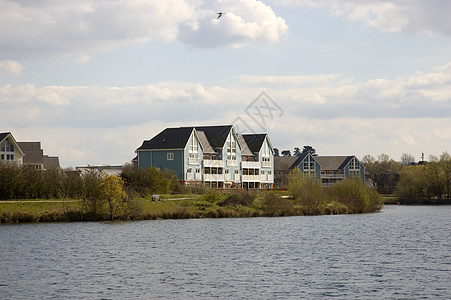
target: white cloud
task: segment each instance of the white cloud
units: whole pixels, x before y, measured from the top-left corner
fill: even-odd
[[[89,55],[80,55],[82,56],[78,56],[75,60],[75,63],[78,64],[85,64],[89,62],[91,58],[90,57]]]
[[[283,86],[292,85],[323,85],[328,84],[342,77],[342,74],[323,74],[319,75],[313,75],[291,76],[261,76],[245,75],[241,75],[235,76],[239,79],[244,83],[248,84],[257,85],[285,85]]]
[[[439,33],[445,35],[451,35],[451,18],[448,17],[451,10],[451,2],[447,0],[411,0],[407,1],[401,0],[318,0],[314,1],[310,0],[274,0],[273,2],[283,5],[296,5],[316,7],[329,7],[332,14],[339,16],[343,16],[351,20],[361,20],[365,22],[370,26],[384,31],[393,32],[404,31],[402,32]]]
[[[283,19],[276,16],[270,7],[257,0],[243,0],[206,2],[183,0],[170,0],[128,1],[120,0],[100,1],[90,0],[48,1],[44,0],[28,1],[12,1],[0,0],[0,56],[7,58],[19,58],[58,54],[83,53],[145,42],[157,38],[167,41],[172,41],[177,39],[196,47],[214,47],[220,45],[239,46],[252,42],[275,42],[286,32],[288,27]],[[228,12],[222,19],[216,19],[216,12],[221,9]],[[80,56],[77,63],[87,63],[88,56]]]
[[[120,87],[82,86],[55,86],[37,87],[33,85],[0,85],[0,105],[2,112],[3,131],[10,131],[29,140],[41,140],[50,145],[48,154],[59,155],[64,165],[121,163],[131,159],[134,151],[144,139],[148,139],[167,126],[232,123],[239,116],[256,132],[263,131],[244,111],[261,92],[260,88],[246,86],[234,87],[206,86],[198,83],[180,82],[163,82],[149,85]],[[278,84],[265,91],[283,111],[283,115],[276,114],[264,124],[274,145],[280,148],[296,147],[311,144],[321,153],[333,155],[387,153],[396,158],[402,153],[440,153],[451,148],[449,129],[451,125],[451,104],[450,81],[446,79],[450,72],[446,66],[438,66],[431,72],[417,72],[411,75],[398,77],[392,80],[376,79],[360,82],[340,76],[327,74],[274,78],[263,76],[263,80],[273,80]],[[262,104],[261,113],[267,113]],[[258,77],[250,77],[258,82]]]
[[[23,65],[15,61],[11,60],[0,60],[0,76],[6,76],[10,75],[15,76],[19,76],[21,73],[23,69]]]

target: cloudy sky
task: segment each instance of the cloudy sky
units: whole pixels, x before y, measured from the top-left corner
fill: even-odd
[[[418,160],[424,151],[425,156],[451,150],[451,17],[451,0],[267,0],[164,0],[76,0],[0,0],[0,132],[10,131],[18,141],[41,141],[45,154],[59,156],[62,167],[86,165],[120,164],[130,161],[143,140],[151,138],[166,127],[175,126],[234,124],[243,132],[268,132],[274,146],[282,150],[311,144],[320,155],[377,155],[384,153],[397,160],[405,153],[411,154]],[[220,19],[217,12],[226,12]]]

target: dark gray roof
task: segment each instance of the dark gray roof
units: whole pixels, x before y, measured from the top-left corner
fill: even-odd
[[[17,142],[18,145],[22,150],[24,154],[23,160],[23,164],[43,164],[43,149],[42,151],[40,142]]]
[[[44,168],[45,170],[58,169],[60,166],[59,162],[59,158],[55,156],[56,157],[47,156],[49,155],[44,155],[43,158],[43,162]]]
[[[4,140],[9,134],[12,134],[9,132],[2,132],[4,133],[0,133],[0,142]]]
[[[17,142],[17,143],[21,149],[25,152],[26,151],[37,151],[42,150],[41,147],[41,143],[39,142]]]
[[[277,171],[286,171],[290,169],[291,169],[291,167],[298,158],[299,157],[293,156],[286,157],[284,156],[275,156],[274,159],[274,170]]]
[[[220,125],[218,126],[195,126],[196,130],[204,132],[210,144],[213,148],[221,148],[223,147],[229,133],[232,128],[232,125]]]
[[[241,155],[248,156],[253,156],[253,154],[251,150],[249,148],[242,134],[239,134],[237,135],[238,139],[238,143],[240,144],[241,148]]]
[[[315,160],[321,165],[321,169],[324,170],[339,170],[344,168],[354,156],[315,156]]]
[[[153,149],[181,149],[185,147],[192,132],[195,127],[180,127],[178,128],[167,128],[165,129],[154,137],[152,139],[144,141],[142,145],[136,151],[142,150]]]
[[[290,156],[286,157],[284,156],[274,157],[274,169],[280,171],[292,169],[300,164],[302,161],[307,155],[308,154],[304,153],[299,156]]]
[[[259,152],[267,135],[265,134],[243,134],[243,137],[249,149],[254,153]]]

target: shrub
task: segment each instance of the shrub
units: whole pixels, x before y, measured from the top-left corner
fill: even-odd
[[[372,211],[380,210],[383,206],[383,202],[380,196],[375,189],[368,187],[365,183],[358,179],[344,179],[336,184],[330,188],[331,196],[332,199],[347,206],[352,212],[359,213],[374,212]]]
[[[255,193],[250,192],[246,191],[241,191],[243,192],[239,192],[231,194],[228,197],[222,201],[217,204],[220,206],[234,206],[238,205],[245,206],[251,206],[254,201],[256,197]]]
[[[266,216],[283,216],[292,215],[292,211],[291,210],[293,205],[286,199],[285,199],[273,194],[267,194],[262,201],[262,207]]]

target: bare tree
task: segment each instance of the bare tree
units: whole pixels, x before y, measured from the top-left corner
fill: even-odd
[[[410,165],[414,163],[415,163],[415,158],[411,154],[403,153],[402,152],[401,159],[401,164],[404,166]]]

